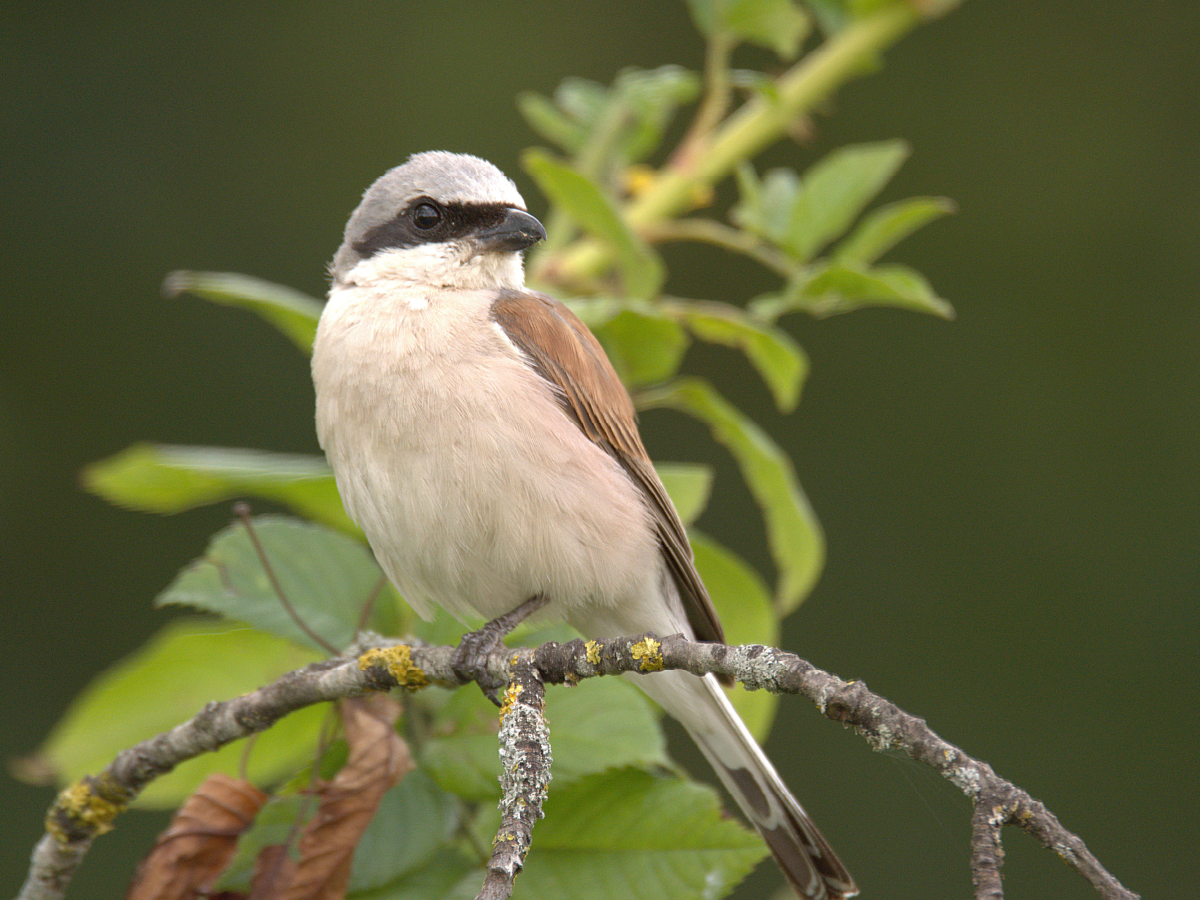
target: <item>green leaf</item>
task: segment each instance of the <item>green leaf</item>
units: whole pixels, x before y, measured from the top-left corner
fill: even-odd
[[[774,50],[778,56],[786,60],[794,59],[798,54],[801,43],[809,32],[811,27],[808,17],[789,0],[733,0],[725,4],[723,12],[725,27],[736,36],[755,44]]]
[[[349,893],[350,900],[429,900],[434,897],[443,900],[470,900],[475,897],[484,880],[485,870],[479,862],[460,851],[452,849],[442,849],[435,854],[421,866],[405,874],[394,882],[372,891]]]
[[[650,70],[630,68],[619,73],[613,88],[613,102],[617,105],[616,120],[621,123],[622,134],[616,144],[619,155],[614,161],[619,169],[644,159],[658,148],[675,111],[680,105],[691,102],[699,95],[700,81],[695,73],[674,65],[666,65]]]
[[[834,250],[833,257],[836,261],[846,263],[872,263],[892,247],[931,221],[955,211],[953,201],[943,198],[918,197],[887,205],[865,216],[850,235]]]
[[[792,211],[787,247],[801,260],[810,259],[821,247],[844,232],[892,177],[910,153],[903,141],[887,141],[842,148],[831,153],[808,170],[803,179],[803,189]]]
[[[604,677],[589,680],[573,687],[555,687],[547,692],[546,713],[550,723],[554,762],[553,772],[556,785],[565,785],[591,774],[619,767],[670,767],[663,736],[653,704],[634,685],[623,679]]]
[[[792,220],[792,214],[802,190],[800,175],[789,169],[772,169],[760,180],[749,163],[742,163],[736,171],[740,197],[738,202],[731,210],[730,215],[735,224],[780,246],[786,245]]]
[[[723,625],[727,645],[762,644],[768,646],[779,646],[780,629],[767,586],[746,562],[723,546],[702,535],[692,532],[689,536],[695,556],[696,567],[706,586]],[[730,699],[754,737],[761,742],[769,733],[778,705],[778,696],[767,691],[751,691],[738,687],[728,694]]]
[[[593,773],[624,766],[669,767],[664,740],[653,706],[635,686],[617,678],[598,678],[570,688],[552,689],[547,695],[547,717],[550,723],[555,785],[564,785]],[[432,730],[439,735],[428,742],[422,750],[422,766],[442,788],[469,800],[492,800],[498,795],[500,766],[495,708],[480,701],[479,691],[469,691],[467,697],[456,697],[435,719]]]
[[[384,795],[370,824],[356,846],[348,891],[352,893],[377,889],[394,882],[405,874],[422,866],[450,840],[458,824],[458,800],[438,787],[425,772],[417,770],[405,776],[401,782]]]
[[[536,828],[535,847],[522,874],[518,894],[527,897],[571,897],[575,900],[610,900],[614,897],[653,897],[657,900],[694,900],[724,896],[768,852],[758,836],[722,814],[713,789],[673,777],[658,777],[638,770],[622,769],[591,776],[561,788],[556,780],[545,805],[545,817]]]
[[[780,617],[791,612],[810,591],[823,563],[824,541],[819,525],[797,481],[791,462],[781,448],[754,423],[721,397],[708,383],[698,379],[681,379],[659,389],[642,392],[639,396],[642,406],[663,406],[683,411],[707,423],[716,440],[728,448],[738,465],[750,491],[763,512],[769,547],[779,572],[776,601]]]
[[[167,276],[163,286],[164,294],[173,297],[188,291],[218,304],[245,308],[253,311],[272,324],[304,351],[311,351],[323,305],[317,300],[293,289],[249,276],[233,273],[177,271]]]
[[[718,23],[715,7],[724,0],[687,0],[687,5],[694,24],[698,31],[706,37],[711,37]]]
[[[317,656],[291,642],[246,628],[235,628],[209,620],[185,619],[166,625],[139,650],[96,678],[77,698],[38,753],[63,782],[73,782],[84,775],[98,773],[122,750],[169,730],[198,713],[208,701],[234,698],[315,660]],[[246,761],[248,777],[257,784],[269,783],[304,765],[313,756],[326,711],[321,705],[295,712],[256,737]],[[216,752],[197,757],[151,783],[136,800],[143,807],[169,808],[177,806],[213,771],[238,776],[247,745],[240,741]]]
[[[526,152],[523,157],[524,168],[533,177],[544,194],[582,228],[609,245],[616,254],[627,297],[643,299],[656,295],[665,277],[664,267],[658,256],[631,231],[614,204],[592,181],[542,151],[535,149]]]
[[[841,30],[853,17],[850,0],[805,0],[805,4],[815,19],[822,32],[827,36],[831,35]]]
[[[551,100],[533,92],[523,92],[517,96],[517,107],[534,131],[572,155],[579,152],[586,142],[589,131],[576,120],[562,112]]]
[[[798,402],[801,387],[809,369],[805,353],[788,334],[780,329],[757,323],[736,307],[715,303],[674,304],[668,308],[674,311],[695,336],[706,341],[736,348],[744,352],[768,385],[780,410],[786,412],[793,410]]]
[[[356,536],[360,532],[344,511],[331,471],[322,456],[274,453],[248,449],[160,445],[139,443],[112,457],[86,467],[82,477],[86,489],[119,506],[150,512],[173,513],[212,503],[252,495],[283,504],[297,514]]]
[[[593,328],[597,338],[601,341],[612,364],[624,383],[631,387],[665,380],[676,372],[688,347],[689,340],[685,331],[679,324],[649,307],[641,305],[637,308],[627,307],[607,321]]]
[[[382,574],[366,547],[359,542],[320,526],[280,516],[262,516],[252,519],[255,534],[290,605],[309,628],[335,647],[346,647],[354,638],[363,609],[381,587]],[[317,644],[295,623],[280,600],[244,526],[237,523],[216,534],[203,557],[189,565],[157,599],[159,605],[182,605],[216,613],[310,647]],[[373,621],[367,625],[382,633],[394,633],[397,628],[397,602],[392,594],[375,601]]]
[[[420,747],[420,765],[441,788],[466,800],[479,801],[494,801],[499,793],[500,766],[497,734],[499,726],[495,708],[478,690],[455,691],[437,711],[431,729],[432,737]]]
[[[810,167],[802,179],[791,170],[777,169],[768,172],[760,183],[749,166],[742,166],[737,173],[742,197],[731,212],[732,219],[742,227],[777,244],[798,262],[807,262],[825,245],[847,230],[867,205],[883,188],[908,155],[908,147],[900,140],[840,148]]]
[[[953,307],[937,295],[919,273],[899,265],[881,266],[870,269],[848,264],[832,264],[816,268],[807,279],[796,281],[785,293],[756,299],[748,307],[753,316],[769,322],[792,310],[802,310],[818,316],[829,316],[869,306],[887,306],[928,313],[949,319],[954,317]]]
[[[682,522],[686,525],[694,521],[703,511],[707,504],[711,490],[713,475],[712,469],[706,465],[681,463],[656,463],[655,467]]]
[[[598,121],[605,114],[610,102],[610,91],[608,87],[592,80],[575,77],[568,77],[563,80],[555,91],[554,100],[560,108],[586,128],[589,135]]]
[[[710,40],[720,32],[774,50],[783,59],[793,59],[797,54],[801,43],[810,30],[809,18],[790,0],[688,0],[689,11],[698,30]]]

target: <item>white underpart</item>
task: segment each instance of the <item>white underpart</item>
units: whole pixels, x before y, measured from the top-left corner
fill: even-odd
[[[320,322],[313,358],[318,436],[332,465],[346,509],[365,532],[382,566],[407,600],[424,617],[438,604],[460,617],[498,617],[540,592],[550,599],[549,615],[573,619],[570,610],[586,607],[662,605],[663,568],[648,508],[627,474],[611,456],[588,439],[562,411],[550,388],[488,317],[495,292],[479,285],[520,286],[520,263],[515,254],[488,254],[463,261],[445,244],[384,253],[353,268],[347,285],[335,285]],[[430,279],[453,282],[454,290],[428,286]],[[413,277],[416,261],[425,274]]]

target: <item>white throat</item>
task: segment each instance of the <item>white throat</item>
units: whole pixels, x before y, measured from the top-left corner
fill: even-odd
[[[384,250],[356,264],[334,286],[380,287],[385,285],[394,290],[425,288],[465,290],[483,290],[520,289],[525,282],[521,254],[513,252],[477,252],[466,240],[442,243],[424,244],[408,248]]]

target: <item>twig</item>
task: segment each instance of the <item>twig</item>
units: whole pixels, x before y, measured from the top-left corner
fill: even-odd
[[[601,641],[549,643],[530,649],[500,649],[488,655],[482,677],[508,684],[511,698],[505,713],[507,760],[518,767],[505,789],[505,817],[489,869],[500,870],[499,881],[520,870],[549,776],[549,743],[542,715],[543,683],[574,683],[593,676],[672,669],[729,675],[749,688],[805,695],[829,718],[854,727],[874,749],[898,749],[934,769],[961,789],[973,803],[971,865],[977,900],[1000,900],[1001,826],[1016,825],[1057,854],[1091,884],[1103,900],[1139,900],[1138,895],[1123,887],[1043,804],[933,732],[922,719],[909,715],[859,682],[844,681],[789,653],[761,645],[731,646],[691,642],[678,635],[661,639],[645,635]],[[364,636],[347,656],[288,673],[273,684],[233,700],[209,704],[191,720],[119,754],[105,770],[62,791],[47,817],[47,832],[37,846],[20,900],[59,900],[95,837],[111,828],[113,820],[150,781],[188,759],[269,727],[282,716],[313,703],[397,688],[414,690],[433,684],[452,687],[467,683],[453,670],[455,648],[414,646]]]
[[[280,583],[258,537],[251,518],[249,505],[244,502],[239,502],[234,505],[234,512],[241,520],[272,588],[281,604],[295,624],[320,647],[335,656],[340,650],[331,644],[322,636],[309,627],[291,603]]]
[[[497,833],[483,886],[475,900],[506,900],[511,896],[516,876],[521,870],[531,844],[534,824],[544,815],[543,808],[550,779],[551,753],[548,729],[544,715],[544,685],[540,674],[527,654],[513,655],[509,684],[502,705],[499,739],[501,743],[501,823]]]

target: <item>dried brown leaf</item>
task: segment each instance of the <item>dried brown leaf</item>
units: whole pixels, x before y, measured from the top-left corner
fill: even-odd
[[[266,900],[283,896],[295,875],[296,863],[289,855],[286,846],[282,844],[265,846],[257,856],[251,879],[248,900]]]
[[[126,900],[189,900],[209,893],[213,883],[232,858],[239,837],[252,823],[268,796],[249,783],[220,773],[213,773],[180,808],[149,854],[140,864],[126,895]]]
[[[415,766],[407,748],[393,728],[400,714],[400,705],[385,695],[374,695],[368,698],[344,700],[339,705],[345,737],[349,746],[348,760],[334,779],[317,789],[320,804],[316,813],[306,826],[299,842],[299,858],[289,884],[277,893],[251,894],[255,900],[341,900],[348,884],[355,848],[375,813],[382,796]]]

